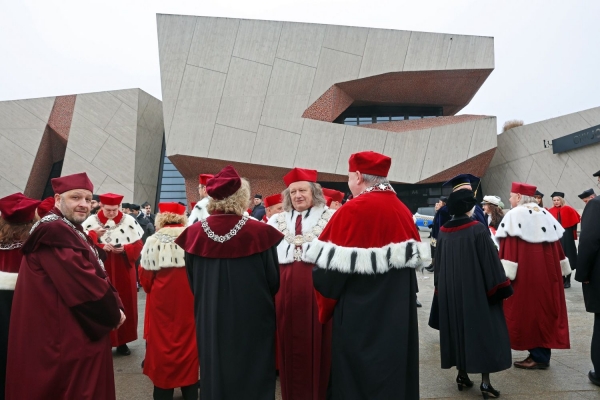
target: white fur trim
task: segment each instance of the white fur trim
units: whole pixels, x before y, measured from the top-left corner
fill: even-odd
[[[147,239],[142,251],[140,263],[143,269],[157,271],[163,268],[176,268],[185,266],[185,255],[184,250],[179,247],[174,241],[185,229],[184,227],[164,227]]]
[[[314,207],[310,209],[310,213],[306,210],[300,213],[296,211],[283,212],[288,229],[293,232],[295,228],[295,220],[299,214],[303,215],[302,224],[302,232],[303,234],[311,232],[321,218],[322,217],[328,221],[333,214],[327,207]],[[294,262],[294,252],[295,246],[284,239],[279,244],[277,248],[278,258],[279,264],[288,264]],[[301,245],[302,249],[301,259],[306,262],[311,262],[306,258],[306,253],[310,243],[314,243],[314,239],[312,242],[306,242]],[[278,221],[278,214],[273,214],[266,224],[268,224],[279,230]]]
[[[570,266],[570,262],[569,262],[568,258],[566,258],[562,260],[561,259],[560,263],[562,274],[562,276],[566,276],[572,273],[572,270]]]
[[[501,262],[504,268],[506,276],[511,280],[514,280],[516,277],[518,264],[514,262],[508,260],[502,259]]]
[[[206,219],[209,215],[207,208],[210,198],[211,197],[205,197],[196,204],[193,209],[188,220],[188,227],[195,223],[202,219]]]
[[[109,228],[103,236],[99,238],[102,244],[108,243],[107,240],[110,236],[110,243],[114,245],[118,243],[124,245],[133,243],[141,239],[144,233],[144,231],[135,218],[130,215],[124,214],[119,224],[115,224],[114,220],[108,220],[106,224]],[[104,227],[100,222],[97,215],[92,215],[86,219],[82,225],[86,232],[88,232],[98,227]]]
[[[18,276],[18,273],[12,273],[0,271],[0,290],[15,290],[15,288]]]
[[[534,243],[553,242],[557,241],[562,237],[564,230],[560,223],[546,210],[535,203],[529,203],[512,208],[504,217],[496,233],[496,238],[503,238],[509,236],[518,237],[530,243]]]
[[[407,267],[412,268],[418,268],[428,265],[431,257],[429,244],[418,242],[412,239],[401,243],[392,243],[379,248],[363,248],[338,246],[330,242],[325,242],[315,239],[311,243],[306,255],[307,262],[316,264],[319,268],[336,270],[345,273],[372,274],[376,273],[383,274],[394,268],[398,269]],[[407,248],[411,252],[407,260]]]

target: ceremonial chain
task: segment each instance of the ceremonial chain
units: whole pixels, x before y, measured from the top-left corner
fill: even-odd
[[[0,243],[0,250],[10,250],[20,248],[23,246],[23,242],[13,242],[11,243]]]
[[[395,191],[392,186],[388,183],[382,183],[380,184],[368,187],[356,196],[353,197],[355,198],[361,195],[372,192],[381,192],[390,191],[395,192]]]
[[[223,243],[229,240],[237,234],[238,232],[245,224],[248,221],[249,217],[243,216],[237,224],[225,235],[221,236],[214,233],[210,228],[207,223],[207,219],[200,219],[201,225],[204,231],[209,238],[216,242]]]
[[[162,243],[173,243],[176,237],[173,237],[173,236],[161,233],[157,233],[153,236]]]
[[[294,261],[301,261],[302,251],[301,247],[303,243],[310,242],[319,237],[333,213],[329,208],[322,213],[321,217],[310,231],[300,235],[293,235],[288,228],[285,218],[285,213],[280,213],[277,217],[278,228],[284,235],[284,239],[289,243],[295,245],[294,256]]]
[[[125,219],[125,214],[121,219],[121,220],[112,227],[110,227],[106,228],[106,225],[101,222],[97,214],[96,213],[95,217],[98,223],[98,225],[105,229],[106,229],[106,233],[102,236],[104,237],[103,241],[109,244],[112,242],[111,233],[111,232],[119,227],[124,223]],[[114,223],[114,218],[113,221]]]

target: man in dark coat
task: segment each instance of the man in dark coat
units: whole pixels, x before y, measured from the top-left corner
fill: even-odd
[[[234,169],[228,165],[207,183],[207,191],[211,199],[208,206],[211,216],[189,227],[174,242],[185,250],[185,262],[192,291],[194,295],[197,340],[201,369],[200,390],[202,400],[273,400],[275,396],[275,304],[274,297],[279,288],[279,273],[276,247],[284,236],[271,226],[244,216],[250,194],[248,182],[241,179]]]
[[[581,219],[581,231],[579,241],[577,267],[575,280],[582,282],[583,294],[587,312],[594,313],[594,327],[591,346],[591,357],[594,367],[594,371],[590,371],[588,375],[589,379],[596,385],[600,386],[600,363],[600,227],[599,223],[600,219],[600,198],[596,197],[588,202],[584,209]]]
[[[253,199],[254,205],[250,215],[259,221],[261,221],[264,216],[266,212],[265,207],[262,202],[262,195],[258,194],[256,194]]]
[[[409,209],[398,199],[386,178],[391,164],[391,158],[371,151],[351,155],[349,162],[349,186],[354,198],[337,210],[319,237],[311,242],[307,255],[308,260],[315,263],[313,278],[321,324],[333,318],[332,345],[332,363],[330,387],[332,400],[393,399],[413,400],[419,398],[418,322],[416,312],[416,283],[415,269],[429,261],[429,245],[421,242]]]

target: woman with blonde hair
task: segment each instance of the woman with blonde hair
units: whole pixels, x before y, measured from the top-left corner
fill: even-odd
[[[580,217],[575,209],[567,205],[564,198],[565,194],[562,192],[554,192],[551,196],[553,204],[553,207],[548,210],[561,225],[565,230],[565,231],[560,240],[564,252],[568,259],[572,270],[576,269],[577,261],[577,248],[575,242],[577,239],[577,227],[580,221]],[[571,274],[569,274],[563,278],[563,284],[565,289],[571,287]]]
[[[273,400],[275,396],[275,308],[274,297],[279,288],[279,273],[276,247],[283,237],[277,230],[244,214],[249,205],[250,191],[248,182],[240,178],[233,167],[227,166],[207,182],[206,189],[210,199],[207,207],[210,215],[187,228],[175,242],[185,250],[185,262],[194,299],[197,339],[201,370],[200,389],[203,400]]]
[[[139,268],[139,276],[143,289],[147,293],[144,329],[144,334],[147,344],[143,371],[154,383],[154,400],[173,400],[174,388],[180,387],[185,400],[198,400],[198,354],[195,338],[196,334],[193,309],[194,299],[189,287],[185,265],[184,251],[174,242],[184,230],[188,220],[184,214],[186,210],[185,206],[175,203],[159,203],[159,213],[155,218],[157,232],[147,239],[142,251],[141,264]]]

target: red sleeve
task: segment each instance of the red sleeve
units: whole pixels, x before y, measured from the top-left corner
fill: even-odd
[[[504,238],[500,238],[500,243],[499,256],[501,260],[505,260],[513,262],[518,264],[518,240],[516,237],[508,236]]]
[[[323,296],[317,289],[314,290],[317,302],[318,310],[318,315],[319,321],[323,324],[327,323],[332,316],[336,305],[338,300],[328,298]]]
[[[139,240],[133,243],[124,245],[124,253],[129,263],[133,265],[136,262],[140,255],[143,247],[143,244],[141,240]]]
[[[150,271],[145,269],[140,266],[139,268],[138,266],[138,271],[140,283],[146,293],[151,293],[151,291],[154,279],[156,275],[156,271]]]

